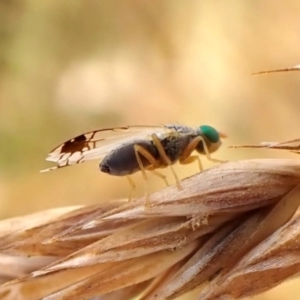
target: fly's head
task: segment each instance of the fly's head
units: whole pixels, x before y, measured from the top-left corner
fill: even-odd
[[[204,140],[209,152],[211,153],[216,151],[221,145],[222,143],[221,138],[227,137],[225,135],[220,133],[214,128],[208,125],[201,125],[201,126],[197,128],[197,135],[201,136]],[[200,141],[197,146],[196,148],[197,152],[202,153],[200,154],[205,154],[204,147],[202,141]]]

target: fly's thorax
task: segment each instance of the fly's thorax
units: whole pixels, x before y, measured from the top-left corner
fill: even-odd
[[[171,135],[159,141],[161,142],[161,143],[167,156],[170,160],[173,164],[174,163],[179,160],[183,152],[193,137],[189,135]]]
[[[189,134],[189,135],[194,133],[196,131],[192,128],[187,126],[175,124],[168,124],[164,126],[167,128],[173,130],[176,132],[183,134]]]

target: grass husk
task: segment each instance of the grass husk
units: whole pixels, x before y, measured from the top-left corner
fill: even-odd
[[[130,299],[139,295],[139,299],[172,299],[200,287],[199,296],[201,300],[217,299],[225,296],[235,299],[256,295],[277,285],[300,272],[300,209],[300,164],[299,160],[277,159],[260,159],[225,163],[181,181],[183,189],[179,191],[173,186],[150,195],[151,206],[145,209],[145,199],[141,198],[129,203],[122,200],[90,206],[72,207],[46,211],[27,216],[1,221],[0,228],[2,261],[18,262],[20,269],[12,274],[0,274],[3,283],[0,287],[0,299],[14,299],[90,299],[97,296],[101,299]]]

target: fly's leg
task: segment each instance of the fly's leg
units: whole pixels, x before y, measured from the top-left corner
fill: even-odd
[[[201,173],[203,171],[203,167],[200,159],[198,155],[192,155],[194,156],[190,156],[182,160],[182,159],[179,160],[180,164],[186,165],[184,164],[189,164],[195,161],[198,161],[199,169]]]
[[[181,163],[190,156],[190,155],[195,149],[200,141],[203,143],[203,148],[206,156],[208,160],[217,163],[223,163],[224,161],[218,159],[212,158],[208,149],[205,139],[201,136],[197,136],[191,141],[184,151],[184,152],[180,161]],[[201,165],[200,169],[201,171],[203,170],[202,165]]]
[[[129,199],[130,202],[132,199],[132,195],[134,191],[136,188],[136,186],[133,180],[130,176],[126,176],[127,180],[128,178],[129,183],[131,186],[131,190],[129,196],[128,200]]]
[[[174,170],[172,166],[172,163],[166,154],[164,149],[158,137],[154,134],[151,135],[151,136],[156,147],[158,151],[163,162],[168,166],[169,166],[175,178],[176,182],[176,183],[178,190],[181,190],[182,188],[179,181],[178,177]]]
[[[191,154],[196,148],[198,144],[201,139],[198,138],[200,137],[196,137],[192,139],[192,140],[183,151],[182,155],[179,160],[180,164],[188,164],[193,162],[198,159],[198,163],[200,172],[204,171],[203,170],[203,167],[199,156],[197,155],[191,156]],[[205,141],[203,139],[203,143],[205,146],[206,147]]]
[[[169,186],[169,184],[167,180],[166,176],[155,170],[151,170],[152,173],[160,178],[164,180],[166,185]]]
[[[156,159],[145,149],[142,146],[138,145],[134,145],[134,149],[136,157],[138,164],[143,176],[145,183],[145,192],[146,202],[146,206],[149,206],[150,204],[148,190],[148,179],[145,168],[140,157],[140,155],[141,155],[147,159],[154,168],[159,166],[159,165]]]
[[[201,136],[199,136],[194,139],[197,139],[198,137],[199,141],[202,141],[205,153],[206,156],[209,161],[217,163],[224,163],[225,161],[213,158],[211,156],[205,141],[203,137]]]

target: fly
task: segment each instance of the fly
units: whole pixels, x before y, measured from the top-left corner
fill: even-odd
[[[135,173],[141,171],[144,179],[146,183],[148,178],[145,171],[150,171],[164,180],[167,185],[169,185],[164,175],[156,170],[160,168],[170,167],[176,182],[177,188],[181,189],[180,181],[172,166],[177,160],[181,164],[187,164],[197,161],[201,172],[203,170],[200,158],[197,154],[193,154],[194,151],[206,155],[207,159],[214,162],[222,162],[222,161],[212,158],[210,154],[216,151],[221,145],[221,138],[227,137],[209,125],[203,125],[195,128],[179,125],[151,126],[142,126],[136,126],[118,127],[87,132],[69,140],[52,150],[49,154],[46,160],[58,163],[53,167],[40,172],[44,172],[77,164],[96,159],[100,160],[100,171],[115,176],[126,176],[131,186],[129,200],[131,200],[132,194],[136,187],[130,175]],[[146,198],[148,205],[148,193],[146,184]]]

